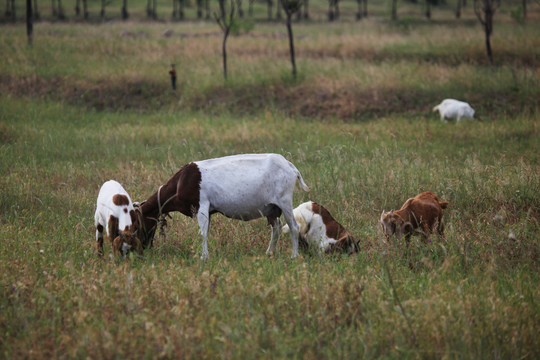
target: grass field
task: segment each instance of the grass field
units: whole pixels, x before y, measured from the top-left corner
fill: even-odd
[[[540,358],[540,229],[539,107],[540,92],[540,25],[529,19],[523,26],[514,22],[504,7],[496,16],[493,44],[495,65],[490,67],[484,52],[483,34],[469,5],[460,21],[453,19],[451,5],[435,10],[432,22],[405,11],[395,24],[381,15],[355,22],[346,19],[335,23],[313,21],[294,24],[300,78],[292,80],[284,25],[261,21],[249,34],[229,38],[230,79],[223,82],[218,27],[211,22],[155,23],[135,20],[98,24],[37,22],[33,48],[26,45],[24,24],[3,24],[0,34],[0,255],[0,358],[305,358],[408,358],[535,359]],[[214,214],[210,231],[208,262],[199,261],[200,244],[196,221],[177,213],[143,258],[112,259],[110,245],[105,243],[105,258],[96,255],[93,215],[100,185],[111,178],[121,182],[134,200],[143,201],[188,161],[246,152],[279,152],[296,165],[312,191],[295,191],[294,205],[311,199],[324,205],[360,242],[361,252],[354,256],[321,256],[305,253],[298,259],[291,259],[291,239],[283,235],[274,258],[264,255],[271,234],[265,220],[239,222]],[[409,247],[395,239],[384,240],[378,221],[381,211],[399,208],[407,198],[429,189],[451,204],[444,214],[445,237],[433,236],[428,244],[415,237]],[[430,109],[446,96],[468,100],[482,120],[444,123]],[[179,90],[171,91],[167,71],[173,61],[179,70]],[[375,13],[385,12],[386,4],[374,4]],[[170,38],[161,37],[169,27],[175,31]],[[539,16],[531,3],[531,18]]]

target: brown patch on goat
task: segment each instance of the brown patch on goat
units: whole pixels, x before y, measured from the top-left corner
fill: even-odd
[[[137,218],[134,210],[130,210],[129,214],[133,225],[134,224],[135,224],[137,220]]]
[[[200,195],[201,172],[194,162],[185,165],[175,174],[157,191],[139,206],[142,220],[137,219],[136,224],[138,235],[142,242],[144,248],[151,247],[157,224],[157,219],[159,215],[163,215],[173,211],[177,211],[187,216],[192,217],[196,215],[199,209]],[[158,193],[160,198],[158,199]]]
[[[320,205],[312,201],[312,211],[317,214],[321,216],[326,228],[326,233],[327,237],[332,238],[337,240],[347,236],[347,231],[341,224],[336,221],[327,209]]]
[[[108,221],[108,235],[111,239],[111,241],[119,235],[118,227],[119,225],[119,220],[115,216],[111,215]]]
[[[334,219],[328,210],[318,203],[312,202],[312,211],[321,216],[326,229],[326,236],[337,240],[337,242],[330,245],[326,252],[328,253],[335,252],[347,252],[350,248],[354,249],[349,253],[355,253],[359,251],[357,244],[354,239],[342,225]]]
[[[98,234],[97,238],[97,242],[96,246],[97,246],[98,255],[101,256],[103,255],[103,240],[104,242],[103,235],[103,231],[104,229],[102,225],[100,224],[98,224],[96,228],[99,234]]]
[[[399,238],[404,234],[408,243],[410,240],[410,236],[416,232],[420,232],[425,240],[437,224],[438,234],[443,235],[444,230],[444,226],[442,222],[442,210],[448,207],[449,202],[440,202],[438,197],[433,192],[427,191],[407,200],[399,211],[382,212],[380,221],[384,234],[388,237],[394,234]],[[420,228],[420,231],[416,230]]]
[[[130,204],[129,199],[126,195],[120,194],[115,194],[112,199],[113,203],[118,206],[126,205],[126,206]]]

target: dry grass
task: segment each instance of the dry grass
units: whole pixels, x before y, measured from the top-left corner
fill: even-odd
[[[269,24],[255,30],[258,37],[230,38],[231,81],[223,85],[219,59],[219,37],[159,37],[168,24],[114,24],[102,25],[44,24],[33,50],[26,48],[12,27],[4,27],[0,40],[0,173],[0,358],[461,358],[539,358],[539,255],[540,191],[538,115],[538,27],[497,26],[496,68],[485,67],[476,28],[402,22],[392,27],[374,20],[360,24],[298,25],[300,80],[290,80],[286,45]],[[361,243],[362,252],[355,257],[320,257],[304,253],[300,259],[290,260],[290,239],[284,236],[273,259],[264,256],[271,232],[264,221],[238,222],[214,214],[210,234],[210,261],[199,262],[200,244],[195,220],[176,214],[145,256],[123,260],[98,257],[94,245],[93,211],[100,184],[112,178],[121,182],[134,200],[144,200],[188,161],[244,152],[279,152],[296,164],[312,191],[295,193],[294,204],[311,199],[324,205]],[[384,239],[377,221],[383,209],[398,208],[409,197],[429,189],[451,204],[444,214],[446,233],[426,243],[415,237],[410,245]],[[462,97],[473,103],[484,120],[444,124],[430,111],[434,103],[447,96]],[[178,95],[169,93],[167,71],[173,59],[182,70]],[[199,24],[193,30],[180,23],[181,32],[210,33],[211,25]],[[123,39],[118,35],[127,28],[148,35]]]

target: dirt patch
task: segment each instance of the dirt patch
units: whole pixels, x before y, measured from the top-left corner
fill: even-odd
[[[101,110],[123,110],[143,112],[159,111],[166,107],[176,110],[200,110],[210,113],[254,113],[266,109],[274,109],[293,117],[298,116],[316,119],[335,118],[347,121],[355,121],[397,113],[431,114],[432,107],[441,101],[441,95],[437,92],[406,88],[379,88],[365,89],[350,83],[329,87],[324,84],[303,83],[291,84],[279,81],[275,83],[262,85],[258,84],[235,86],[219,86],[209,89],[202,95],[193,96],[182,94],[181,99],[169,89],[168,84],[139,80],[135,81],[127,79],[113,80],[103,80],[95,83],[59,78],[46,79],[38,77],[19,78],[12,76],[2,76],[0,80],[0,94],[7,94],[65,102],[72,105]],[[483,104],[474,106],[478,114],[485,114],[494,111],[521,111],[529,106],[532,111],[537,101],[531,94],[524,94],[519,91],[480,93],[464,90],[461,94],[472,104]],[[4,130],[3,138],[10,139]]]

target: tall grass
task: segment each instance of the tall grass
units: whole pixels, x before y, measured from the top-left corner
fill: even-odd
[[[505,59],[496,68],[487,68],[476,56],[473,30],[434,26],[426,33],[407,27],[408,34],[380,27],[373,20],[352,27],[332,25],[328,34],[317,24],[299,26],[298,33],[309,37],[299,41],[301,81],[290,82],[285,74],[286,46],[273,37],[237,38],[231,41],[231,82],[223,85],[217,56],[219,38],[159,38],[165,24],[112,24],[107,27],[52,24],[31,50],[22,45],[16,27],[7,27],[0,37],[0,116],[0,355],[5,358],[441,358],[538,358],[540,198],[537,55],[534,25],[524,31],[502,26],[500,46],[533,62]],[[109,178],[122,182],[134,200],[143,201],[188,161],[246,152],[280,152],[297,166],[312,191],[294,193],[294,205],[310,199],[322,203],[361,243],[360,255],[334,257],[303,254],[300,259],[290,259],[290,238],[283,236],[274,258],[264,256],[271,232],[265,221],[238,222],[217,214],[212,217],[208,262],[199,261],[200,245],[196,221],[176,213],[151,250],[125,261],[109,257],[111,249],[106,243],[104,259],[96,255],[93,216],[98,189]],[[444,214],[445,237],[433,236],[428,243],[414,237],[410,245],[383,237],[378,222],[382,210],[397,209],[409,197],[429,189],[451,204]],[[483,120],[444,124],[430,111],[435,101],[447,96],[471,98]],[[166,69],[173,58],[185,71],[180,75],[181,94],[170,94]],[[143,29],[149,36],[118,41],[124,28]],[[272,33],[270,25],[256,29],[261,34]],[[444,43],[465,56],[450,55]]]

